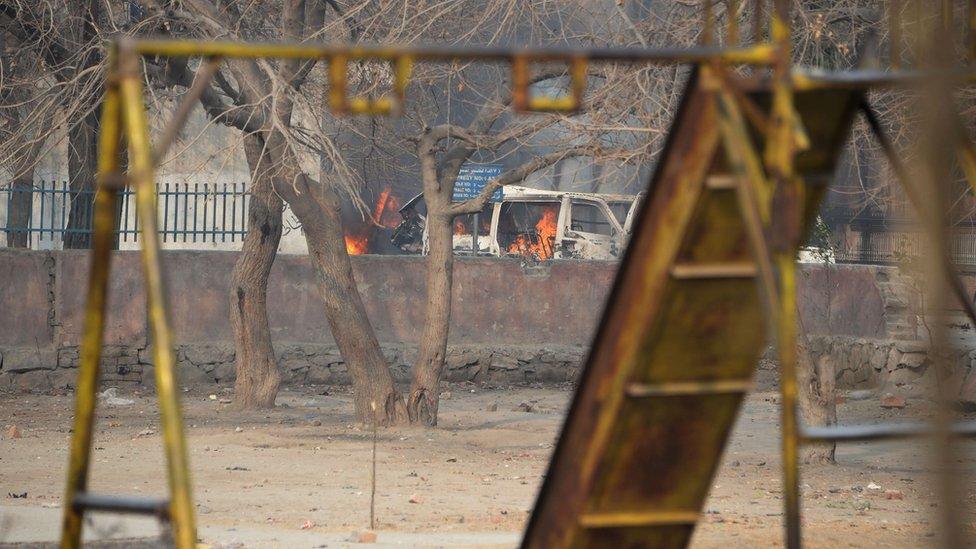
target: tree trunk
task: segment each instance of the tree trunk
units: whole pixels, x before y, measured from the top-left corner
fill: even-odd
[[[66,230],[63,236],[63,248],[68,249],[87,249],[91,247],[91,229],[97,169],[97,150],[99,127],[99,108],[93,108],[68,129],[68,170],[71,201]],[[100,15],[101,3],[96,0],[89,0],[71,5],[72,14],[85,22],[69,32],[74,36],[73,46],[79,48],[90,47],[97,38],[98,32],[96,25]],[[101,63],[101,57],[97,52],[97,48],[91,48],[88,54],[75,66],[68,66],[60,76],[61,80],[71,80]],[[77,85],[82,86],[94,79],[94,73],[88,73]],[[88,105],[82,104],[73,114],[77,116]]]
[[[10,185],[10,198],[8,202],[7,223],[6,227],[7,233],[7,247],[14,248],[28,248],[30,244],[30,233],[28,232],[32,208],[33,169],[29,169],[14,179]]]
[[[97,144],[98,120],[96,112],[92,111],[68,130],[68,166],[70,197],[70,208],[63,243],[64,249],[88,249],[91,245],[91,229],[97,161]]]
[[[453,241],[452,216],[429,211],[428,220],[429,250],[426,283],[427,301],[424,330],[420,342],[409,399],[407,405],[411,422],[424,424],[431,427],[436,426],[439,400],[439,386],[445,362],[452,306],[453,264]]]
[[[350,259],[346,250],[341,221],[339,196],[330,184],[315,181],[294,167],[299,164],[278,132],[271,132],[269,148],[276,172],[275,189],[285,200],[302,225],[330,328],[353,382],[356,417],[360,422],[386,425],[405,423],[408,419],[405,403],[395,384],[390,370],[368,318],[353,273]]]
[[[297,210],[295,203],[290,203],[302,224],[330,327],[353,381],[356,416],[358,420],[386,425],[406,422],[408,418],[403,399],[396,387],[391,373],[369,320],[354,278],[350,259],[346,251],[339,211],[339,199],[332,190],[323,190],[324,203],[306,199]]]
[[[274,404],[281,377],[277,367],[272,345],[267,310],[267,284],[282,232],[282,201],[274,191],[269,171],[270,159],[263,153],[264,141],[256,135],[249,135],[244,138],[245,153],[251,173],[251,196],[248,213],[248,231],[233,271],[231,287],[231,320],[235,343],[235,404],[242,409],[272,408]]]
[[[835,369],[832,357],[827,353],[815,360],[811,355],[807,344],[798,347],[798,363],[797,380],[799,392],[798,399],[801,417],[806,425],[819,427],[833,425],[837,423]],[[831,442],[804,445],[802,460],[806,463],[834,463],[836,444]]]

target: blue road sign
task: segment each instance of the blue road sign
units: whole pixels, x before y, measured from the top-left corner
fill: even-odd
[[[501,164],[475,164],[469,163],[461,166],[454,188],[452,200],[458,202],[476,198],[488,183],[499,176],[504,168]],[[502,198],[502,191],[500,187],[490,198],[490,202],[500,202]]]

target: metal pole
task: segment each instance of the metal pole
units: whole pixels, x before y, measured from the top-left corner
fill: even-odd
[[[76,407],[70,451],[67,486],[62,506],[64,510],[61,543],[61,549],[75,549],[81,547],[82,511],[73,506],[75,495],[86,490],[93,434],[100,363],[111,255],[114,239],[117,190],[114,183],[105,183],[119,170],[119,147],[120,123],[119,89],[115,77],[117,73],[116,55],[113,49],[109,54],[110,65],[106,95],[102,110],[98,165],[100,188],[96,195],[91,260],[84,328],[76,389]]]
[[[189,466],[175,372],[174,344],[166,309],[160,259],[155,182],[153,176],[153,158],[149,136],[148,122],[143,102],[142,81],[139,74],[139,57],[131,42],[122,42],[119,47],[120,89],[125,127],[130,153],[130,176],[136,189],[137,210],[142,220],[142,256],[157,386],[170,492],[170,515],[173,521],[175,546],[181,549],[194,549],[196,542],[196,534],[193,505],[190,491]]]

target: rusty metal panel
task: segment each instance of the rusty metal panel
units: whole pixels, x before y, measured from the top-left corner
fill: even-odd
[[[716,94],[695,75],[691,78],[613,290],[523,542],[525,548],[580,547],[684,547],[688,543],[766,339],[765,318],[758,285],[759,278],[736,198],[736,188],[719,141]],[[799,173],[817,183],[832,171],[861,94],[859,90],[799,91],[795,102],[812,147],[798,157]],[[805,218],[812,219],[823,189],[817,184],[807,197]],[[771,96],[761,83],[749,95],[768,113]],[[762,149],[763,137],[757,132],[754,136],[756,150]]]

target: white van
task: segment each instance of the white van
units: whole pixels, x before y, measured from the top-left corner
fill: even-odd
[[[518,256],[536,260],[561,259],[585,259],[608,260],[618,258],[626,246],[634,219],[643,199],[643,194],[627,195],[541,190],[518,186],[504,186],[501,201],[487,204],[480,214],[459,216],[454,221],[454,248],[456,254],[474,254],[474,235],[477,234],[477,255]],[[404,221],[394,230],[392,242],[407,253],[427,253],[426,213],[421,193],[400,209]]]

